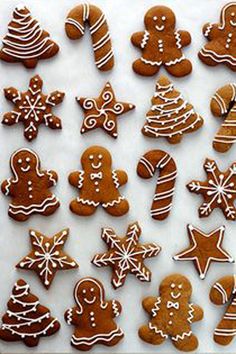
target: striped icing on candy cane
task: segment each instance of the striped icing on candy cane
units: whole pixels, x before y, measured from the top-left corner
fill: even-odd
[[[213,146],[215,150],[221,152],[227,152],[236,141],[236,84],[232,83],[224,86],[217,90],[215,94],[211,100],[211,111],[215,116],[224,117],[224,121],[213,140]]]
[[[104,13],[96,6],[85,3],[79,5],[70,11],[65,22],[65,29],[68,37],[72,39],[80,39],[84,35],[85,31],[85,25],[87,21],[90,29],[92,41],[96,66],[99,70],[104,71],[110,70],[114,65],[114,56],[107,21]]]
[[[151,209],[151,215],[153,219],[159,220],[163,220],[168,217],[172,207],[172,199],[174,194],[175,188],[175,182],[177,175],[177,170],[175,162],[171,156],[167,153],[163,151],[159,150],[153,150],[144,154],[139,161],[137,167],[137,174],[142,178],[147,179],[153,177],[156,171],[160,172],[157,182],[152,204]]]
[[[214,332],[214,339],[216,343],[224,345],[228,345],[236,334],[236,275],[231,275],[229,276],[225,276],[219,279],[212,287],[210,293],[210,298],[213,303],[217,305],[222,305],[228,303],[228,306],[222,318],[218,324]]]

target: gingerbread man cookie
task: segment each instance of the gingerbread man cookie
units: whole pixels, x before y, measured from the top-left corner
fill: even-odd
[[[40,161],[38,156],[33,150],[27,149],[20,149],[12,154],[10,161],[10,166],[13,174],[13,178],[10,178],[4,181],[1,186],[2,193],[12,198],[12,199],[8,212],[9,216],[18,221],[26,221],[32,214],[36,213],[41,214],[46,216],[50,215],[56,211],[60,204],[58,198],[53,194],[51,192],[49,188],[56,185],[58,178],[56,172],[50,170],[46,171],[40,169]]]
[[[115,300],[110,301],[106,301],[104,289],[101,283],[93,278],[87,277],[80,280],[76,285],[74,291],[74,298],[77,306],[69,309],[65,313],[65,319],[68,324],[75,326],[75,331],[71,338],[71,345],[78,350],[86,351],[91,349],[94,345],[101,344],[108,346],[115,346],[124,336],[122,329],[115,323],[114,318],[120,315],[122,308],[119,302]]]
[[[189,45],[191,42],[191,37],[189,32],[175,29],[175,21],[176,23],[175,15],[170,8],[163,6],[155,6],[148,10],[145,16],[144,21],[146,29],[144,32],[138,32],[133,34],[131,38],[132,44],[142,50],[142,57],[133,63],[133,70],[138,74],[145,76],[151,76],[157,74],[162,64],[170,74],[177,77],[181,77],[190,74],[192,70],[192,63],[186,58],[182,52],[182,48]]]
[[[40,59],[47,59],[57,54],[59,50],[58,44],[51,40],[49,33],[43,30],[37,21],[31,17],[30,11],[24,6],[18,5],[13,12],[13,18],[8,26],[8,32],[3,41],[3,46],[0,52],[0,59],[10,63],[21,62],[27,68],[34,68]]]
[[[206,64],[210,66],[215,66],[219,64],[224,64],[232,70],[236,72],[236,47],[235,43],[236,39],[236,2],[230,2],[224,6],[221,12],[220,23],[208,23],[204,25],[203,29],[203,33],[206,38],[209,42],[200,50],[199,54],[199,58]]]
[[[192,287],[190,282],[185,276],[178,274],[172,274],[163,280],[160,285],[159,291],[160,295],[157,297],[148,297],[143,300],[142,304],[144,309],[151,317],[151,319],[147,325],[143,325],[139,330],[139,335],[142,340],[154,345],[161,345],[169,336],[173,344],[178,350],[185,351],[192,351],[198,348],[198,338],[192,333],[191,326],[192,322],[200,321],[203,317],[203,312],[202,308],[189,302],[192,292]]]
[[[128,178],[126,172],[119,170],[112,170],[112,160],[109,151],[102,147],[98,146],[92,146],[84,151],[81,158],[81,163],[83,170],[81,171],[72,172],[69,176],[69,183],[73,186],[79,189],[79,197],[70,203],[70,208],[73,213],[83,216],[88,216],[93,214],[98,206],[101,205],[108,214],[115,216],[121,216],[128,212],[129,208],[128,202],[124,197],[120,195],[118,188],[127,183]]]
[[[47,95],[43,94],[42,91],[43,81],[38,74],[30,79],[28,91],[24,92],[19,92],[16,88],[12,87],[4,89],[4,93],[7,100],[11,101],[14,105],[14,109],[10,112],[4,114],[2,123],[9,126],[21,122],[24,126],[24,135],[27,140],[31,141],[37,137],[39,125],[43,124],[52,129],[61,129],[61,121],[59,118],[52,114],[52,108],[62,102],[64,98],[64,93],[57,91],[55,91]]]
[[[236,316],[235,312],[236,300],[236,274],[232,275],[228,275],[221,278],[216,281],[213,285],[210,292],[210,298],[211,302],[217,305],[223,305],[228,304],[227,308],[222,318],[218,324],[214,332],[214,341],[219,344],[224,346],[230,344],[236,334]]]

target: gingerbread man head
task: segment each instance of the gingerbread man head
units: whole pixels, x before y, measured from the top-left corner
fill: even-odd
[[[77,305],[79,308],[80,313],[82,313],[84,307],[89,308],[99,307],[103,308],[107,305],[106,304],[104,300],[104,289],[101,283],[95,279],[90,277],[88,277],[80,280],[76,285],[74,291],[74,295],[75,301]]]
[[[163,6],[156,6],[154,7],[153,7],[146,13],[144,21],[146,26],[147,30],[152,31],[154,30],[158,32],[162,32],[168,30],[174,30],[175,28],[175,22],[176,22],[174,13],[173,12],[170,8]]]
[[[226,4],[221,13],[221,29],[227,28],[233,31],[236,29],[236,2],[233,2]]]
[[[105,169],[110,168],[111,168],[112,160],[109,151],[102,147],[97,146],[93,146],[85,150],[81,158],[81,163],[83,167],[84,170],[90,174],[92,173],[105,172]]]
[[[192,293],[192,288],[191,284],[187,278],[182,275],[178,274],[174,274],[165,278],[160,285],[160,295],[162,296],[164,295],[167,300],[176,301],[181,302],[182,300],[190,298],[190,297]]]
[[[27,173],[31,172],[39,174],[39,169],[40,165],[38,157],[32,150],[28,149],[18,149],[11,157],[11,168],[16,179],[21,177],[19,176],[23,176]]]

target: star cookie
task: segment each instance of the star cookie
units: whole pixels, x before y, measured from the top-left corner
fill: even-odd
[[[101,237],[108,244],[108,251],[102,254],[95,255],[92,261],[93,264],[98,267],[105,266],[110,266],[113,270],[111,283],[115,289],[116,289],[124,285],[126,278],[129,273],[133,274],[141,281],[151,281],[151,272],[144,264],[145,258],[156,257],[161,250],[161,247],[154,243],[144,244],[139,244],[139,238],[141,234],[141,229],[137,221],[134,223],[129,225],[125,237],[121,238],[116,235],[113,229],[109,228],[103,228]]]
[[[203,182],[194,180],[190,182],[187,186],[190,192],[203,195],[204,200],[203,204],[199,207],[199,217],[206,217],[210,215],[215,208],[220,208],[222,211],[226,219],[231,220],[235,220],[236,216],[236,210],[234,205],[234,201],[236,197],[236,163],[233,163],[226,172],[221,172],[218,168],[217,164],[214,160],[206,159],[204,166],[207,176],[207,180]]]
[[[11,101],[15,105],[12,111],[4,114],[2,123],[9,126],[13,125],[19,122],[23,123],[24,127],[24,135],[27,140],[31,141],[37,137],[39,125],[43,124],[52,129],[62,129],[61,122],[59,118],[52,114],[52,108],[62,102],[64,98],[64,93],[57,91],[55,91],[47,95],[43,94],[42,91],[43,81],[38,74],[30,79],[28,91],[24,92],[20,92],[15,88],[11,87],[4,89],[4,93],[7,100]]]
[[[38,275],[43,285],[48,289],[51,285],[57,271],[62,270],[66,270],[78,268],[78,264],[68,255],[63,251],[64,245],[68,237],[69,229],[64,229],[50,238],[44,235],[37,231],[31,230],[29,231],[32,247],[32,251],[17,264],[16,267],[22,269],[31,270],[35,271]]]
[[[205,278],[211,262],[234,262],[233,258],[222,248],[223,239],[224,237],[225,228],[226,227],[222,226],[208,234],[206,234],[200,230],[191,225],[187,225],[187,229],[190,242],[190,246],[183,251],[174,256],[173,259],[179,261],[193,261],[196,268],[199,274],[201,279]]]
[[[116,98],[114,92],[110,83],[108,82],[103,89],[98,98],[77,98],[77,100],[84,112],[84,118],[83,123],[81,129],[81,135],[89,131],[98,128],[102,128],[107,134],[116,139],[118,135],[117,130],[117,117],[135,108],[135,105],[128,103],[120,102],[116,101]]]

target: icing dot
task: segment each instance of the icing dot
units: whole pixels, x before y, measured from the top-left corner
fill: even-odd
[[[94,316],[94,312],[92,310],[90,313],[91,316]]]
[[[31,199],[34,197],[30,194],[29,197]]]
[[[155,22],[157,20],[157,16],[154,16],[153,19]]]
[[[27,185],[32,185],[32,181],[29,180],[27,183],[29,184]]]
[[[96,186],[97,185],[100,183],[97,181],[94,182]]]
[[[5,119],[6,124],[8,121],[8,119]]]
[[[172,316],[175,314],[172,312],[170,312],[169,315]]]
[[[26,159],[27,162],[30,162],[31,159],[28,157]]]
[[[31,191],[34,189],[31,187],[29,187],[28,190]]]
[[[234,11],[233,13],[232,11],[231,16],[234,17],[235,15]]]
[[[170,321],[168,323],[169,325],[173,325],[171,324],[174,322]]]
[[[18,159],[18,163],[21,164],[22,163],[22,159]]]
[[[172,290],[174,287],[175,289],[175,284],[173,282],[171,285]]]
[[[229,37],[231,38],[233,34],[231,33],[229,33],[228,36]]]
[[[162,16],[162,20],[165,21],[166,20],[166,16]]]
[[[82,292],[83,292],[84,295],[86,292],[86,290],[84,288]]]
[[[92,327],[96,327],[96,324],[94,323],[92,323]]]
[[[97,188],[94,190],[98,193],[100,190]]]
[[[226,44],[225,48],[226,46],[227,50],[229,48],[229,44]]]
[[[91,160],[95,157],[93,155],[89,155],[89,159]]]
[[[93,317],[89,318],[92,320],[90,321],[95,321],[95,318]]]
[[[162,52],[163,52],[163,48],[160,48],[159,51]]]
[[[94,292],[94,288],[91,288],[90,291],[93,292]]]
[[[177,287],[180,289],[182,289],[182,284],[181,284]]]
[[[101,154],[99,154],[98,157],[100,159],[102,159],[103,155]]]

